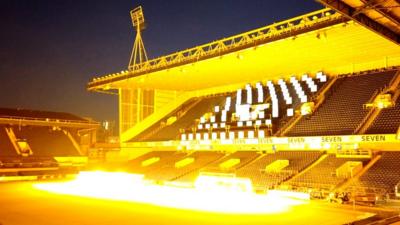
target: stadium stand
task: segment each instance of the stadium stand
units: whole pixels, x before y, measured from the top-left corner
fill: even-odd
[[[172,181],[184,176],[188,174],[196,174],[197,178],[197,173],[200,169],[217,160],[221,158],[225,154],[214,152],[205,152],[199,151],[201,152],[196,152],[190,153],[186,155],[168,163],[164,163],[161,167],[156,168],[148,173],[146,173],[146,177],[156,180]],[[190,175],[185,177],[188,178]]]
[[[311,188],[327,190],[331,191],[340,184],[345,181],[348,177],[338,175],[337,169],[343,165],[347,162],[362,162],[364,165],[369,159],[362,159],[354,158],[356,159],[346,158],[339,158],[331,154],[326,154],[319,163],[312,167],[304,173],[292,179],[286,183],[294,187],[295,189],[299,187],[302,188]]]
[[[352,134],[363,119],[367,113],[363,106],[368,100],[372,98],[374,94],[378,92],[388,84],[393,77],[396,71],[392,70],[393,71],[373,72],[363,75],[357,75],[341,77],[330,90],[327,94],[325,102],[311,115],[302,119],[288,132],[287,136],[305,136],[328,135],[337,135]]]
[[[20,128],[16,127],[13,127],[13,130],[18,140],[19,139],[26,140],[33,152],[33,156],[80,156],[79,151],[76,149],[71,141],[64,132],[66,132],[59,128],[45,127],[38,127],[28,126]]]
[[[247,84],[244,89],[240,89],[234,94],[229,95],[222,104],[215,104],[211,107],[214,109],[204,114],[199,118],[192,118],[193,124],[185,130],[181,137],[181,140],[195,139],[200,140],[214,139],[253,138],[269,136],[275,132],[292,117],[299,111],[302,104],[313,101],[313,99],[327,82],[328,77],[320,71],[314,78],[306,74],[302,75],[300,79],[294,76],[287,80],[281,79],[277,81],[267,81],[265,85],[259,82],[254,85]]]
[[[168,165],[175,162],[183,157],[187,154],[173,151],[154,151],[143,155],[128,162],[127,167],[128,171],[135,173],[140,173],[144,174],[149,173],[153,170],[159,169],[165,167],[163,166]]]
[[[311,115],[303,115],[297,123],[288,131],[287,136],[345,135],[353,134],[355,128],[365,119],[367,112],[364,106],[385,89],[396,73],[398,69],[387,69],[340,76],[327,86],[329,77],[319,72],[315,78],[305,75],[299,78],[293,76],[287,80],[268,81],[264,84],[248,85],[234,93],[193,99],[180,109],[167,116],[160,122],[136,137],[142,141],[159,141],[174,140],[187,141],[255,139],[271,136],[297,114],[304,103],[315,102],[321,91],[326,99]],[[356,152],[348,151],[346,158],[323,150],[303,151],[276,151],[271,151],[228,151],[224,152],[206,151],[152,151],[128,162],[129,172],[144,174],[147,179],[163,182],[193,182],[201,174],[223,174],[250,178],[256,190],[265,190],[277,188],[287,188],[305,190],[312,188],[316,190],[333,191],[351,180],[371,160],[367,155],[360,155]],[[382,176],[382,165],[389,167],[396,161],[396,154],[384,153],[377,164],[360,177],[359,188],[366,186],[391,190],[400,180],[396,177]],[[375,134],[395,133],[400,124],[399,99],[393,108],[383,108],[367,131]],[[175,116],[177,120],[165,126],[168,119]],[[385,184],[385,179],[393,181]],[[265,133],[256,133],[263,129]],[[338,146],[337,154],[342,147]],[[375,176],[383,177],[378,180]],[[271,126],[275,127],[272,132]],[[359,168],[353,171],[354,167]]]
[[[201,151],[197,151],[199,152],[195,152],[189,156],[187,157],[192,157],[194,158],[194,162],[178,170],[180,175],[179,175],[175,177],[171,180],[182,182],[191,182],[195,180],[198,176],[200,172],[201,169],[219,160],[226,155],[224,154],[219,152]]]
[[[182,106],[183,110],[179,110],[174,112],[170,114],[163,120],[148,129],[133,139],[137,141],[154,141],[173,140],[178,138],[180,133],[180,129],[188,126],[193,123],[194,118],[196,118],[211,110],[213,106],[221,103],[225,98],[224,96],[217,95],[215,96],[204,97],[200,99],[193,99],[188,103],[185,104],[191,106],[189,107]],[[167,120],[172,117],[179,119],[177,121],[170,124]]]
[[[239,169],[236,174],[240,177],[247,177],[251,178],[254,188],[259,190],[268,189],[276,187],[284,181],[290,179],[293,175],[297,174],[311,164],[317,160],[322,154],[322,152],[315,152],[293,151],[283,151],[278,153],[267,154],[261,157],[249,164]],[[279,170],[268,170],[267,167],[278,160],[288,160],[288,165],[283,168]]]
[[[95,135],[95,131],[98,126],[96,122],[90,121],[68,113],[58,112],[39,111],[22,109],[16,109],[0,108],[0,174],[5,176],[22,175],[36,175],[55,174],[76,173],[79,167],[83,166],[87,158],[82,153],[80,137],[85,134]]]
[[[396,104],[395,102],[395,107],[382,109],[380,113],[366,132],[368,134],[385,134],[396,133],[400,125],[400,98],[398,98]]]
[[[400,152],[382,152],[381,158],[358,179],[355,184],[355,187],[373,191],[375,189],[380,190],[384,189],[387,193],[392,194],[394,193],[395,185],[400,182],[400,170],[399,166],[400,158]]]
[[[203,172],[219,172],[230,173],[234,173],[240,168],[246,165],[254,160],[259,156],[257,152],[251,151],[238,151],[231,154],[226,155],[226,156],[202,169]]]

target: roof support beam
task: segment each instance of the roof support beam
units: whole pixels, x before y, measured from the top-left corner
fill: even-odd
[[[360,13],[357,9],[353,8],[340,0],[316,0],[319,2],[339,12],[345,16],[356,21],[365,27],[377,33],[393,42],[397,44],[400,44],[400,35],[399,35],[393,31],[377,22],[373,20],[364,14]]]
[[[375,10],[381,14],[383,16],[398,26],[400,26],[400,22],[396,16],[391,13],[388,9],[381,5],[379,1],[373,0],[360,0],[365,4],[362,10]]]
[[[88,123],[82,122],[72,121],[68,121],[37,119],[31,119],[7,118],[0,118],[0,124],[20,125],[25,126],[29,126],[27,125],[34,126],[49,126],[75,128],[82,129],[97,128],[101,125],[99,123],[91,122],[86,122]]]

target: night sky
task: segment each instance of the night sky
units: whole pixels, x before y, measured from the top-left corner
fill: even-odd
[[[126,70],[133,44],[135,34],[131,24],[129,11],[138,5],[142,5],[147,23],[147,28],[144,32],[143,38],[149,59],[240,33],[322,8],[322,6],[312,0],[143,0],[139,1],[125,0],[0,0],[0,107],[5,107],[68,112],[98,120],[118,120],[117,115],[118,106],[117,97],[104,94],[87,92],[85,86],[92,77]]]

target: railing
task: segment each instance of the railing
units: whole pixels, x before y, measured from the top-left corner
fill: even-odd
[[[372,123],[375,118],[376,118],[380,111],[381,110],[374,107],[371,107],[371,108],[353,132],[353,134],[363,134],[369,127]],[[376,90],[371,97],[367,102],[368,103],[373,103],[375,99],[381,92],[380,90]],[[365,105],[364,106],[366,109]]]
[[[123,71],[120,73],[112,74],[102,77],[93,79],[88,85],[89,88],[108,83],[114,81],[129,78],[145,72],[162,69],[208,58],[225,54],[247,46],[249,47],[258,45],[264,42],[270,38],[278,37],[281,35],[287,34],[293,31],[311,27],[322,22],[335,21],[344,17],[332,9],[326,8],[311,13],[300,16],[247,32],[192,48],[154,59],[128,67],[129,71]]]

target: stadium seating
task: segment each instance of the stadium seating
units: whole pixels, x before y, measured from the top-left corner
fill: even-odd
[[[319,72],[314,79],[305,73],[300,79],[294,76],[287,80],[281,79],[274,81],[269,80],[263,85],[260,81],[254,85],[247,84],[243,89],[238,89],[236,93],[227,96],[223,104],[217,104],[213,106],[213,110],[201,115],[197,123],[196,118],[192,118],[192,126],[186,127],[185,132],[181,136],[181,140],[209,140],[213,139],[254,138],[269,136],[279,129],[289,118],[293,117],[302,104],[313,100],[313,98],[327,81],[328,77],[321,72]]]
[[[173,151],[154,151],[145,154],[139,157],[129,161],[127,165],[126,166],[128,171],[135,173],[139,173],[143,174],[150,173],[154,170],[158,170],[163,168],[167,165],[173,164],[174,163],[182,158],[186,156],[186,153],[177,152]]]
[[[316,160],[322,155],[322,152],[289,151],[284,151],[271,154],[267,154],[261,157],[249,164],[239,169],[236,174],[240,177],[247,177],[251,178],[254,187],[259,190],[271,188],[275,187],[284,181],[288,180],[294,175],[298,173],[314,162]],[[281,170],[277,171],[269,172],[264,168],[277,160],[289,160],[289,165]]]
[[[90,121],[68,113],[18,109],[0,108],[0,117],[1,121],[0,128],[0,176],[23,176],[32,175],[40,177],[46,176],[51,177],[59,176],[65,174],[74,174],[78,172],[78,168],[84,165],[85,160],[82,156],[78,145],[80,144],[78,131],[88,127],[96,127],[97,123]]]
[[[304,188],[304,187],[320,189],[328,190],[332,190],[340,184],[346,180],[346,178],[337,176],[336,170],[345,163],[352,161],[357,162],[361,162],[364,164],[369,160],[365,159],[338,158],[335,155],[330,154],[324,159],[313,167],[296,177],[295,177],[286,183],[296,188],[299,187]]]
[[[219,172],[230,173],[234,173],[240,168],[244,166],[254,160],[259,156],[257,152],[251,151],[238,151],[231,154],[229,154],[217,161],[213,163],[202,169],[202,171],[207,172]],[[227,165],[223,163],[225,163],[233,160],[237,160],[237,163],[232,163],[231,165],[227,164]]]
[[[153,170],[146,173],[146,177],[151,179],[158,180],[171,181],[176,180],[183,181],[187,180],[191,181],[195,179],[198,175],[200,169],[217,160],[224,156],[224,154],[215,152],[198,151],[200,152],[194,152],[187,155],[169,163],[165,163],[161,166],[153,169]],[[194,161],[190,163],[181,167],[177,167],[177,162],[185,160],[186,159],[191,159]]]
[[[400,125],[400,97],[395,104],[395,106],[391,108],[382,109],[379,115],[378,116],[371,125],[366,132],[368,134],[388,134],[392,133],[392,134],[396,133]]]
[[[220,104],[225,98],[225,96],[213,96],[205,97],[197,101],[196,99],[192,99],[192,101],[196,101],[194,106],[189,109],[183,113],[184,115],[180,117],[177,121],[172,124],[168,125],[164,125],[161,129],[157,130],[158,131],[153,133],[151,132],[156,129],[161,125],[158,123],[142,133],[142,134],[137,136],[132,140],[141,141],[157,141],[170,140],[174,140],[178,138],[180,133],[180,129],[187,127],[192,124],[194,119],[199,117],[205,113],[209,111],[216,105]],[[176,115],[172,114],[167,116],[167,118],[171,117]],[[152,135],[145,135],[150,133]],[[163,122],[166,123],[166,121]]]
[[[360,177],[358,182],[356,182],[356,186],[364,188],[377,189],[385,189],[389,193],[394,193],[394,188],[396,184],[400,182],[400,152],[383,152],[381,158],[368,170]]]
[[[310,116],[302,118],[287,134],[289,136],[303,136],[326,135],[337,135],[352,134],[357,127],[366,115],[368,111],[364,109],[363,105],[369,101],[374,96],[372,95],[386,86],[393,77],[396,71],[386,71],[382,72],[369,73],[365,75],[361,75],[345,77],[341,77],[330,90],[324,103]]]
[[[74,146],[70,139],[64,134],[62,130],[58,129],[54,129],[51,127],[40,127],[26,126],[22,128],[16,127],[12,127],[17,139],[21,139],[26,140],[33,152],[33,156],[79,156],[80,154]]]

